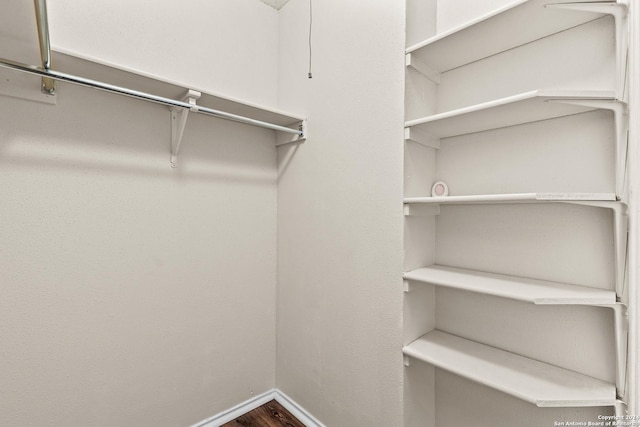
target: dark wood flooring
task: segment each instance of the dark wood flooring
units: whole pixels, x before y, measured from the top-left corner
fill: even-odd
[[[222,425],[221,427],[306,427],[298,420],[288,411],[277,402],[273,400],[229,422]]]

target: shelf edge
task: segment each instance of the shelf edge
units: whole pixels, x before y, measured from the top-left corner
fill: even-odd
[[[173,80],[147,72],[130,67],[94,57],[90,55],[83,54],[56,46],[52,46],[52,55],[61,54],[77,60],[89,62],[101,66],[132,74],[137,76],[180,88],[196,90],[204,95],[210,96],[246,106],[252,108],[287,117],[297,121],[302,121],[306,119],[304,116],[280,110],[276,108],[265,106],[260,104],[223,94],[218,93],[181,82]]]

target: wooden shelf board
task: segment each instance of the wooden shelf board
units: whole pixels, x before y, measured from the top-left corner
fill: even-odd
[[[492,204],[509,203],[562,202],[570,203],[575,202],[616,202],[616,195],[613,193],[518,193],[514,194],[467,195],[463,196],[450,196],[438,197],[434,196],[426,197],[413,197],[404,199],[404,204]]]
[[[441,73],[542,38],[585,23],[601,17],[601,14],[544,8],[546,4],[553,3],[595,2],[599,0],[564,0],[560,1],[542,0],[519,0],[450,30],[429,38],[406,49],[406,53],[411,53],[434,70]]]
[[[303,121],[304,117],[264,106],[204,90],[183,83],[170,81],[163,78],[94,59],[87,57],[79,56],[72,52],[54,51],[55,69],[58,71],[108,83],[181,101],[189,89],[200,91],[203,95],[197,100],[198,105],[278,125],[287,126],[293,125]]]
[[[500,99],[478,104],[409,121],[405,123],[405,127],[414,128],[436,138],[445,138],[538,121],[577,114],[598,109],[596,108],[558,102],[548,102],[554,100],[615,100],[615,93],[611,91],[546,90],[536,90]]]
[[[612,406],[616,401],[616,390],[613,384],[575,372],[564,369],[445,333],[435,329],[403,348],[403,353],[411,357],[534,404],[540,407],[567,407]]]
[[[616,301],[616,295],[614,291],[554,282],[496,274],[444,266],[434,265],[404,273],[404,279],[468,291],[542,305],[613,305]]]

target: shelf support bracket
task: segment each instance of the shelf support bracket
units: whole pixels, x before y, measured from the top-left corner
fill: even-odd
[[[613,309],[614,316],[615,332],[616,366],[616,383],[617,397],[624,399],[626,391],[627,371],[628,334],[629,327],[628,324],[628,314],[627,305],[620,303],[619,303],[608,306]]]
[[[629,336],[628,309],[626,304],[618,302],[614,304],[601,305],[601,307],[607,307],[613,309],[614,319],[614,339],[616,363],[616,378],[615,383],[618,400],[616,400],[616,415],[619,415],[617,411],[626,409],[626,405],[621,399],[625,399],[627,378],[628,340]]]
[[[410,281],[406,279],[404,279],[403,282],[403,292],[405,293],[409,293],[413,291],[415,289],[415,285]]]
[[[624,203],[618,202],[594,201],[584,202],[576,201],[568,203],[595,207],[612,209],[613,213],[613,222],[615,270],[615,286],[616,296],[619,301],[625,302],[627,298],[627,286],[626,288],[627,277],[626,273],[628,260],[628,206]]]
[[[616,417],[621,420],[624,420],[626,415],[630,415],[628,413],[628,409],[627,403],[619,399],[615,401],[614,408],[614,412]]]
[[[191,109],[179,107],[174,107],[170,109],[171,119],[171,167],[175,168],[177,165],[177,159],[180,147],[189,112],[198,110],[198,106],[196,104],[197,99],[201,98],[201,92],[189,89],[187,94],[182,100],[192,105]]]
[[[440,77],[440,73],[435,70],[420,60],[414,55],[411,53],[405,54],[405,63],[406,67],[412,69],[416,71],[422,75],[435,84],[439,85],[441,81]]]
[[[612,15],[615,21],[616,51],[616,91],[618,99],[625,99],[624,95],[625,91],[628,51],[628,8],[624,1],[618,1],[616,2],[571,3],[546,4],[545,7],[578,11],[599,13]]]
[[[411,366],[411,358],[409,356],[405,355],[403,355],[403,363],[405,367],[407,367]]]
[[[608,110],[612,111],[614,115],[615,134],[615,158],[616,194],[624,200],[627,200],[627,191],[628,189],[626,184],[627,170],[628,144],[628,109],[626,103],[618,100],[605,100],[595,99],[591,100],[571,99],[552,99],[547,102],[555,102]]]

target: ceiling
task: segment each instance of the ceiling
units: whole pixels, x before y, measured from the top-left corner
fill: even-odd
[[[264,3],[278,10],[282,8],[289,0],[260,0]]]

